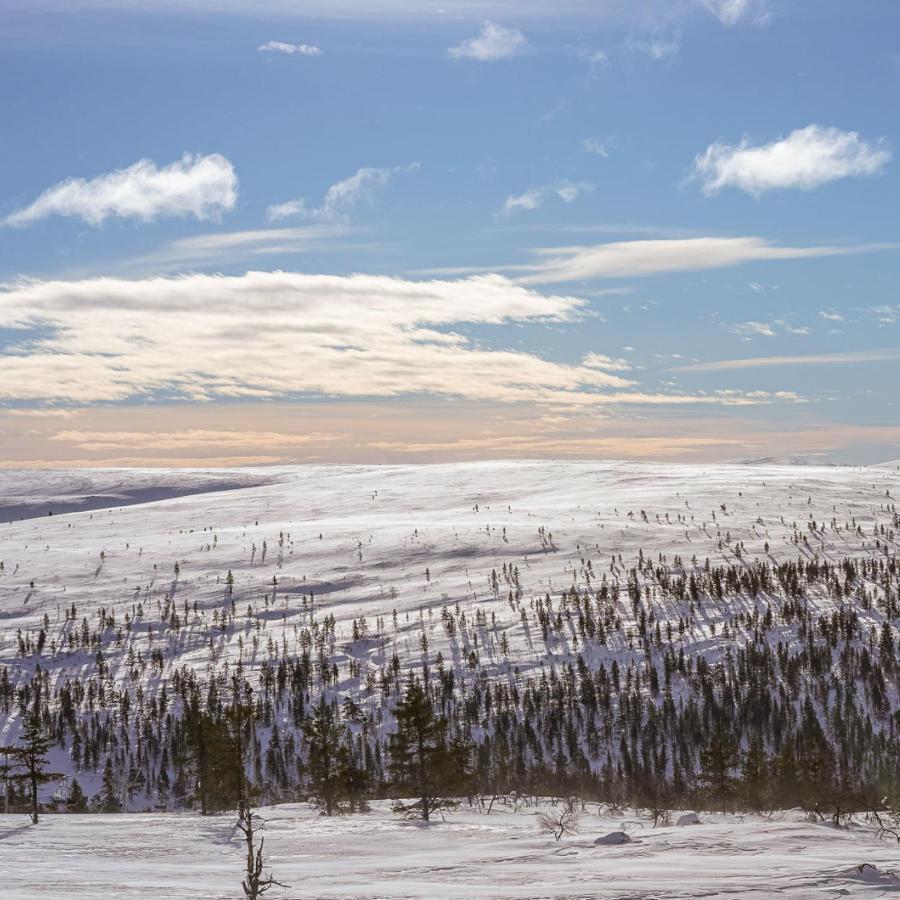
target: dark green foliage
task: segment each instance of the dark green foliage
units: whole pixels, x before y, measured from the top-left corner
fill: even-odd
[[[77,779],[72,779],[66,798],[66,808],[69,813],[82,813],[87,811],[88,805],[88,799]]]
[[[35,702],[34,709],[26,718],[18,744],[0,747],[0,751],[8,760],[9,769],[6,777],[10,782],[19,784],[27,795],[30,815],[33,823],[37,824],[39,820],[39,790],[42,785],[58,781],[62,776],[57,773],[48,772],[46,757],[50,747],[50,740],[44,731],[40,715],[39,697]]]
[[[395,705],[396,730],[389,739],[391,787],[395,796],[417,796],[416,802],[405,804],[398,801],[395,807],[399,812],[429,821],[434,812],[454,805],[450,798],[464,794],[469,790],[468,743],[461,739],[448,740],[448,721],[437,714],[419,679],[412,677],[402,700]]]

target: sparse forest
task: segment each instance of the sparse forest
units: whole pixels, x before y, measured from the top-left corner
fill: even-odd
[[[326,816],[363,811],[373,799],[391,799],[401,815],[431,819],[461,801],[484,806],[500,795],[572,797],[651,810],[659,818],[675,807],[761,811],[799,806],[836,821],[854,812],[893,818],[900,804],[900,519],[892,497],[898,481],[884,472],[794,485],[784,472],[742,472],[743,482],[694,483],[687,473],[656,485],[647,471],[643,505],[631,504],[625,488],[572,466],[558,497],[524,465],[521,496],[497,496],[487,475],[468,484],[425,488],[432,509],[423,513],[416,489],[361,489],[371,476],[344,477],[339,490],[356,492],[345,513],[324,512],[329,488],[299,482],[193,499],[188,504],[25,520],[0,526],[0,604],[6,617],[0,672],[0,704],[5,764],[0,770],[9,811],[127,811],[195,809],[203,815],[259,803],[311,800]]]

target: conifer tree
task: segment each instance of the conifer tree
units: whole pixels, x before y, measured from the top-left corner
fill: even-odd
[[[0,752],[8,757],[11,771],[8,777],[12,782],[17,782],[26,787],[32,822],[37,825],[39,819],[39,790],[42,785],[59,780],[63,775],[46,771],[47,761],[46,757],[50,746],[50,739],[44,733],[39,712],[39,701],[35,701],[35,709],[26,718],[19,745],[0,747]]]
[[[723,721],[719,720],[714,727],[708,743],[700,752],[700,778],[714,798],[723,802],[727,801],[732,796],[735,780],[732,773],[739,764],[739,756],[737,744],[733,736]]]
[[[72,779],[66,799],[66,807],[69,812],[76,813],[81,813],[87,811],[88,799],[77,779]]]
[[[390,736],[389,749],[390,754],[389,765],[394,791],[402,795],[419,797],[414,803],[404,804],[398,801],[395,807],[396,811],[429,821],[432,813],[456,805],[449,797],[461,790],[468,775],[465,743],[450,745],[447,741],[448,720],[441,716],[436,716],[431,702],[419,680],[413,677],[408,686],[405,696],[394,709],[397,726],[396,732]]]
[[[309,745],[308,762],[311,789],[326,816],[332,816],[339,808],[339,802],[346,792],[350,765],[348,749],[345,740],[347,730],[333,706],[322,696],[305,734]]]

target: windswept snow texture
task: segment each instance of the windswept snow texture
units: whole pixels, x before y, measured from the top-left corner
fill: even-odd
[[[381,803],[369,814],[325,820],[303,805],[262,809],[267,859],[276,878],[290,887],[267,892],[266,898],[341,898],[345,900],[493,898],[606,898],[618,900],[662,900],[666,898],[716,898],[820,900],[843,897],[886,898],[899,896],[900,882],[891,872],[900,862],[897,846],[876,840],[871,830],[859,827],[848,831],[802,821],[799,813],[778,814],[772,821],[758,817],[704,816],[704,824],[682,829],[676,826],[652,828],[647,820],[598,813],[592,804],[583,817],[579,833],[558,843],[537,831],[533,810],[453,813],[431,826],[399,820]],[[0,833],[0,872],[4,897],[19,900],[139,900],[229,900],[240,896],[242,847],[231,816],[138,815],[47,816],[38,827],[6,826]],[[623,827],[633,839],[623,846],[594,846],[595,837]]]

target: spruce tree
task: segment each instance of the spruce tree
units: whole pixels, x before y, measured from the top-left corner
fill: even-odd
[[[86,811],[88,806],[88,799],[77,779],[72,779],[66,799],[66,807],[69,812],[76,813],[82,813]]]
[[[413,677],[408,686],[404,698],[394,707],[397,731],[389,737],[389,766],[394,792],[404,796],[418,796],[418,800],[410,804],[396,803],[394,810],[429,822],[432,812],[457,805],[449,797],[463,789],[468,774],[465,743],[449,745],[447,741],[448,720],[441,716],[436,716],[430,699],[419,680]]]
[[[39,702],[35,701],[35,708],[25,721],[19,745],[0,747],[0,752],[8,757],[10,769],[9,780],[23,785],[27,791],[32,823],[37,824],[39,820],[39,790],[42,785],[59,780],[63,775],[46,771],[47,761],[46,757],[50,746],[50,739],[44,733],[39,712]]]
[[[308,765],[311,790],[326,816],[331,816],[338,810],[341,798],[347,793],[350,763],[348,749],[345,744],[346,728],[333,706],[329,704],[323,695],[306,730],[306,735],[309,746],[308,755]]]
[[[735,780],[732,773],[739,763],[739,755],[736,741],[724,722],[720,720],[715,726],[707,744],[700,752],[700,778],[707,788],[712,797],[724,803],[731,798]]]

